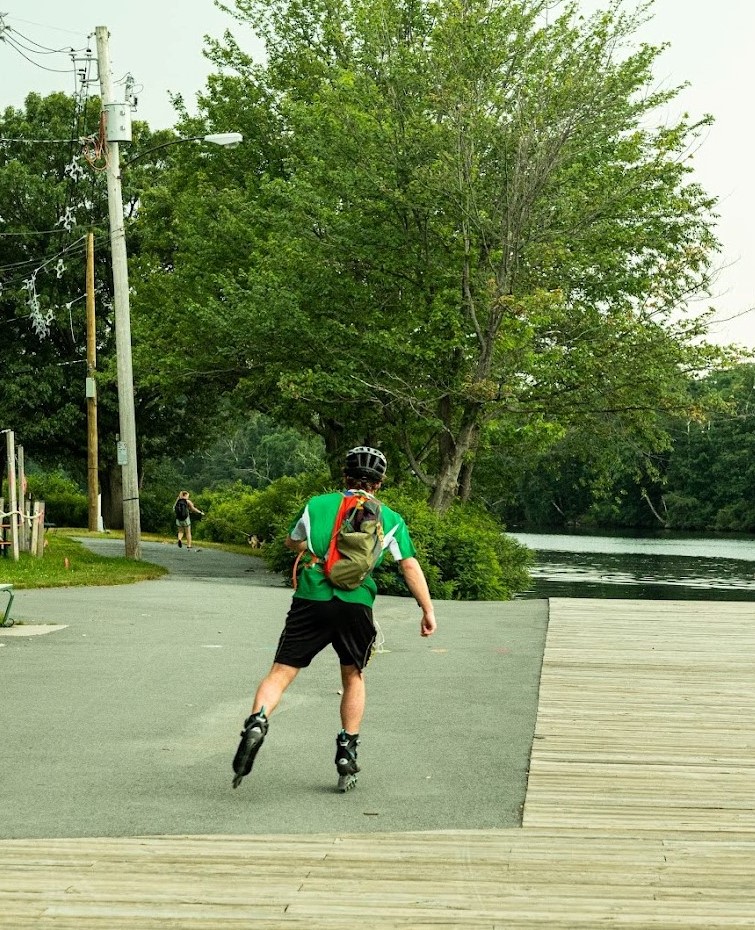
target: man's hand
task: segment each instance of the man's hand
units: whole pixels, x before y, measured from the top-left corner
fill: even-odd
[[[421,623],[421,636],[426,637],[432,635],[437,629],[437,625],[433,611],[428,612],[423,612]]]

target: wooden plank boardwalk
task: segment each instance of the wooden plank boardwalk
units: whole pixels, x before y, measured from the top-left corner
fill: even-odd
[[[552,601],[523,826],[611,828],[618,825],[633,830],[755,831],[755,604],[710,602],[659,602],[574,599]]]
[[[499,831],[307,836],[22,840],[0,842],[0,929],[53,928],[57,930],[236,930],[242,928],[320,928],[324,930],[414,928],[589,930],[593,928],[755,928],[755,610],[748,604],[555,600],[552,605],[523,828]]]

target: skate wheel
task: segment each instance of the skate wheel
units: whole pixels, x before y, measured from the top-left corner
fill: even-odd
[[[353,774],[339,776],[337,788],[338,792],[344,793],[354,788],[357,782],[357,777]]]

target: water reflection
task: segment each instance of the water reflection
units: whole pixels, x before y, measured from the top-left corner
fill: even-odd
[[[513,533],[514,537],[536,551],[536,562],[532,572],[533,586],[519,597],[581,597],[703,600],[755,600],[755,541],[744,539],[647,538]]]

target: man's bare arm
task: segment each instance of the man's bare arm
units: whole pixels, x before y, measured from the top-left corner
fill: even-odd
[[[419,563],[416,558],[411,557],[401,560],[398,564],[408,588],[422,611],[421,626],[421,636],[431,636],[437,628],[433,607],[426,579]]]

